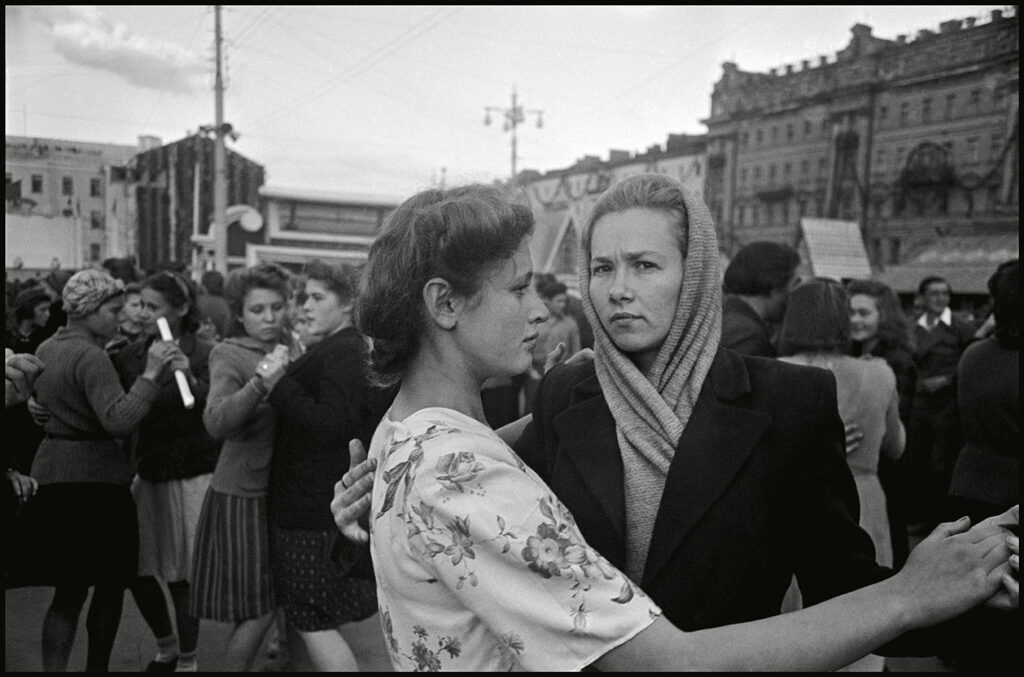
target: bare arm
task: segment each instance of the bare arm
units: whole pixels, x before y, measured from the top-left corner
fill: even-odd
[[[605,654],[595,664],[603,670],[633,671],[641,667],[650,670],[710,669],[717,670],[834,670],[857,659],[908,630],[933,624],[957,615],[995,594],[1009,569],[1007,537],[993,526],[981,526],[968,532],[969,521],[965,518],[957,522],[942,524],[914,550],[904,569],[891,578],[799,611],[757,621],[688,633],[681,632],[662,616],[635,637]]]

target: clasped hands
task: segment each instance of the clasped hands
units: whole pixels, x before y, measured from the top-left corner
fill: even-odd
[[[290,361],[290,356],[288,348],[282,345],[278,345],[274,350],[266,354],[259,362],[256,367],[255,374],[261,381],[265,392],[268,393],[274,388],[284,374]]]

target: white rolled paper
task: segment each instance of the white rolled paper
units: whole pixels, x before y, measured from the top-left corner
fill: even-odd
[[[194,407],[195,399],[190,389],[185,373],[175,368],[174,373],[175,379],[185,408],[190,409]],[[168,324],[164,317],[157,318],[157,324],[160,334],[162,340],[169,341],[174,340]]]

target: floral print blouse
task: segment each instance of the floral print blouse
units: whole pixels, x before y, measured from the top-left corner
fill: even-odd
[[[579,670],[650,625],[662,611],[651,599],[585,542],[571,515],[541,479],[486,425],[447,408],[426,408],[397,423],[385,415],[373,438],[369,454],[378,460],[370,518],[371,550],[376,574],[381,623],[394,668],[420,671]]]

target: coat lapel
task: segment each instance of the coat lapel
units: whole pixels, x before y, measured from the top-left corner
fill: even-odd
[[[625,517],[622,462],[618,446],[614,419],[601,392],[596,374],[578,383],[574,390],[569,407],[554,418],[553,423],[562,448],[582,478],[586,487],[603,508],[607,518],[619,536],[624,538],[625,528]]]
[[[642,587],[655,577],[706,512],[728,487],[771,422],[771,417],[765,413],[743,408],[733,401],[750,391],[748,375],[741,356],[725,350],[719,352],[680,440],[667,478],[649,548]]]

